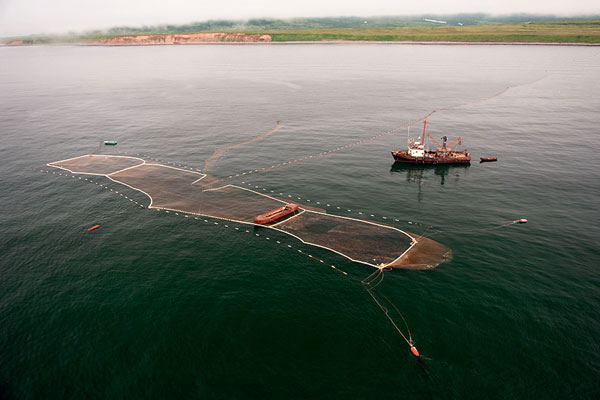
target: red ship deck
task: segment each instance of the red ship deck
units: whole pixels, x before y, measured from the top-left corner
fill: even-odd
[[[442,153],[442,155],[433,151],[426,151],[424,157],[416,157],[409,155],[407,150],[393,150],[391,153],[396,161],[401,162],[415,164],[433,165],[444,164],[469,164],[471,160],[471,155],[466,152],[454,152]]]

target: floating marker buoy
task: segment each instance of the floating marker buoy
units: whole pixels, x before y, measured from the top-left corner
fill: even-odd
[[[518,219],[516,222],[521,224],[529,222],[528,221],[528,220],[523,218],[522,219]]]
[[[87,229],[88,232],[96,229],[100,227],[100,225],[95,225]]]
[[[420,355],[418,351],[415,346],[411,345],[410,347],[410,351],[413,356],[417,358],[421,356]]]

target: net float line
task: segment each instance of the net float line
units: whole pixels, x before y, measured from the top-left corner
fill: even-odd
[[[117,194],[121,197],[133,203],[141,208],[146,208],[148,207],[123,193],[110,187],[110,186],[103,183],[98,183],[98,181],[91,178],[87,178],[61,172],[46,170],[40,170],[41,173],[52,174],[52,175],[68,177],[82,181],[85,181],[89,183],[94,184],[110,192]]]
[[[176,167],[187,170],[202,173],[202,170],[182,164],[182,163],[171,161],[165,160],[150,156],[146,154],[138,153],[129,153],[126,151],[118,151],[119,154],[124,154],[128,156],[133,156],[142,157],[152,161],[163,163],[173,167]]]
[[[209,162],[219,153],[232,148],[250,143],[268,136],[273,133],[279,128],[280,122],[278,119],[275,126],[271,129],[258,135],[242,141],[232,144],[216,147],[214,151],[211,156],[206,159],[204,163],[203,171],[207,171],[208,169]]]

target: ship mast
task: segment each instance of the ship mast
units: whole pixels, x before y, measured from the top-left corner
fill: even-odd
[[[424,126],[422,136],[422,140],[421,144],[423,145],[423,149],[425,149],[424,144],[425,140],[425,136],[426,124],[427,123],[425,119],[424,121]]]

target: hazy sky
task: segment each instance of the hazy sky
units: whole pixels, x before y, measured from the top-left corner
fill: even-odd
[[[53,33],[66,32],[70,30],[79,31],[123,25],[136,26],[169,23],[185,23],[210,19],[242,19],[254,17],[275,17],[279,18],[313,16],[368,16],[437,13],[481,12],[495,14],[518,13],[557,14],[563,15],[600,14],[600,0],[419,0],[364,0],[360,1],[346,0],[227,0],[223,1],[205,0],[0,0],[0,36],[20,35],[32,33]]]

